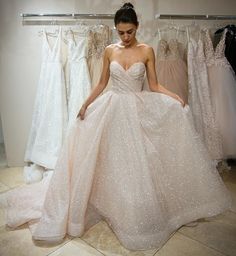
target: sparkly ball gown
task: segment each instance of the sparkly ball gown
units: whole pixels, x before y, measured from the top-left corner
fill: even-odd
[[[61,241],[67,233],[72,236],[82,236],[87,229],[102,219],[107,222],[123,245],[127,248],[135,250],[154,248],[160,248],[180,226],[204,217],[208,217],[221,213],[230,207],[230,197],[217,171],[212,164],[207,152],[198,135],[195,131],[190,111],[188,106],[184,107],[177,101],[170,97],[160,93],[142,91],[146,68],[143,62],[134,63],[127,71],[117,61],[111,61],[110,66],[110,72],[113,84],[109,90],[100,96],[88,107],[84,120],[77,119],[71,128],[60,153],[55,170],[51,178],[47,177],[39,183],[24,186],[10,192],[6,195],[7,201],[7,224],[12,227],[16,227],[28,221],[34,239],[52,241]]]

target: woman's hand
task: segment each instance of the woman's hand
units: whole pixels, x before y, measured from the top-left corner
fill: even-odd
[[[182,107],[185,107],[185,102],[176,94],[174,98],[181,103]]]
[[[84,120],[86,109],[86,108],[83,104],[77,116],[78,119],[80,117],[81,120]]]

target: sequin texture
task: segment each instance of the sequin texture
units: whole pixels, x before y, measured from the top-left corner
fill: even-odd
[[[8,225],[13,227],[33,219],[32,234],[34,239],[49,240],[61,240],[67,233],[73,236],[80,236],[90,227],[102,219],[106,220],[124,246],[130,249],[137,250],[161,247],[175,230],[184,224],[203,217],[207,217],[218,214],[227,209],[230,204],[230,198],[220,177],[212,165],[207,151],[195,131],[188,105],[184,109],[179,102],[166,95],[153,92],[141,91],[145,75],[145,65],[141,63],[134,63],[127,71],[117,62],[113,61],[110,66],[110,71],[113,82],[111,89],[95,100],[87,109],[85,120],[77,120],[72,127],[59,156],[56,168],[50,181],[43,206],[39,206],[37,200],[24,200],[16,189],[8,197]],[[31,184],[31,197],[37,188]],[[36,209],[42,209],[41,217]],[[46,184],[42,184],[41,188],[45,189]],[[17,215],[11,214],[17,209]]]

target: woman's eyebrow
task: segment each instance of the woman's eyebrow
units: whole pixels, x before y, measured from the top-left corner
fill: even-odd
[[[134,29],[132,28],[126,31],[122,31],[118,30],[118,32],[130,32]]]

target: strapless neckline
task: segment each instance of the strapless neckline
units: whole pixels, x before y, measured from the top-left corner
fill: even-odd
[[[112,60],[110,63],[110,64],[115,63],[119,66],[120,66],[120,67],[124,72],[128,72],[133,67],[139,64],[144,65],[142,66],[146,67],[144,63],[141,61],[139,61],[135,62],[126,69],[117,61],[116,60]]]

